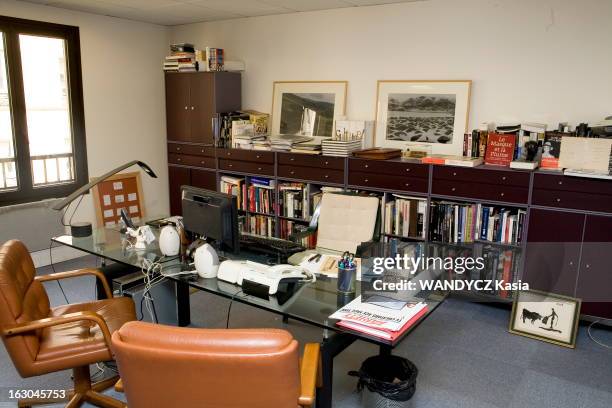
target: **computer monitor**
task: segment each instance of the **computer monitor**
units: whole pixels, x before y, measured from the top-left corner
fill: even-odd
[[[239,241],[237,207],[237,198],[232,195],[190,186],[181,186],[183,222],[185,230],[213,240],[217,243],[219,249],[231,252],[239,252]]]

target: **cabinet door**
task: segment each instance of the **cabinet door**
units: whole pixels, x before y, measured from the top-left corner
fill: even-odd
[[[214,106],[213,102],[214,92],[213,74],[203,73],[198,73],[191,76],[191,92],[190,96],[191,126],[191,136],[190,141],[194,142],[211,144],[213,143],[212,124],[212,120],[214,112]]]
[[[170,208],[170,215],[182,215],[181,194],[180,188],[184,185],[190,185],[190,170],[187,168],[173,166],[169,166],[169,186]]]
[[[165,75],[166,103],[167,139],[173,141],[191,141],[191,130],[190,119],[191,115],[190,96],[190,74],[169,73]]]
[[[574,296],[579,264],[582,236],[585,216],[581,214],[556,211],[533,209],[530,213],[529,219],[525,266],[523,273],[522,280],[530,284],[530,288],[563,295]]]
[[[610,259],[612,252],[612,216],[603,216],[587,215],[586,220],[579,275],[577,284],[576,297],[583,299],[582,313],[599,317],[612,318],[612,276],[612,269]]]
[[[216,191],[217,190],[216,171],[203,170],[191,169],[191,185],[195,187]]]

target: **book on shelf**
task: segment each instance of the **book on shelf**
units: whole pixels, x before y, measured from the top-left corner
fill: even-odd
[[[307,230],[308,226],[292,220],[283,219],[279,219],[279,238],[288,240],[292,234],[305,231]],[[317,233],[316,231],[296,241],[296,243],[301,245],[307,249],[312,249],[316,248]]]
[[[542,145],[542,149],[540,163],[540,167],[543,169],[559,169],[559,161],[561,150],[562,134],[558,132],[547,132],[545,135],[544,140]]]
[[[449,165],[465,167],[475,167],[481,165],[483,162],[483,158],[479,157],[469,157],[454,155],[432,154],[432,155],[421,158],[421,163],[437,164],[442,165]]]
[[[537,168],[539,164],[537,161],[529,161],[524,159],[520,159],[518,160],[513,160],[510,164],[510,168],[518,169],[533,170]]]
[[[423,302],[409,302],[399,309],[382,306],[381,303],[370,303],[363,301],[361,295],[331,315],[330,318],[338,320],[337,325],[374,336],[390,340],[394,340],[407,330],[423,316],[427,313],[427,305]],[[396,303],[395,299],[389,299],[389,303]]]
[[[237,210],[244,210],[247,208],[246,195],[246,186],[244,178],[235,177],[225,175],[221,176],[219,190],[222,192],[228,194],[233,195],[237,197]]]
[[[275,180],[258,177],[249,177],[248,194],[248,211],[253,212],[270,214],[274,214],[275,210]]]
[[[283,182],[279,184],[279,214],[286,217],[300,219],[305,221],[309,221],[316,207],[321,200],[322,194],[320,188],[313,184],[294,182]]]
[[[243,223],[243,232],[255,235],[266,237],[275,237],[275,221],[274,217],[265,215],[254,215],[252,214],[247,216],[246,222]]]
[[[394,195],[394,200],[385,203],[385,211],[384,230],[384,234],[409,238],[425,238],[424,220],[426,216],[426,200],[421,198],[409,197],[398,195]]]
[[[356,140],[352,141],[350,140],[346,141],[340,140],[326,139],[321,142],[322,150],[323,154],[328,156],[349,157],[351,156],[353,151],[362,150],[362,140]]]
[[[494,165],[509,166],[511,162],[514,158],[517,135],[513,134],[492,133],[488,135],[486,154],[484,160],[486,164]]]

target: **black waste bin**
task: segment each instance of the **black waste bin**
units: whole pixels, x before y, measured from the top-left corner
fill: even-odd
[[[370,357],[363,362],[359,371],[352,371],[348,374],[359,378],[357,388],[361,392],[362,398],[362,407],[367,408],[407,408],[411,406],[411,400],[416,390],[416,381],[418,370],[416,366],[410,361],[402,357],[390,355],[379,355]]]

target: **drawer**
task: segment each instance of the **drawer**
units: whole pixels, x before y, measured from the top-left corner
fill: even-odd
[[[502,170],[474,169],[449,166],[434,166],[433,171],[434,180],[453,180],[474,183],[486,183],[488,184],[514,186],[528,188],[530,180],[530,172]]]
[[[486,184],[441,180],[434,180],[432,188],[432,193],[438,195],[444,195],[479,199],[484,200],[518,203],[526,204],[528,200],[528,188],[512,186]]]
[[[605,194],[612,195],[612,180],[601,180],[559,175],[543,174],[534,174],[534,189],[542,189],[557,190],[581,192],[599,194]]]
[[[274,164],[265,164],[254,162],[223,159],[219,159],[219,168],[222,170],[234,171],[247,173],[260,174],[264,175],[273,176],[274,174]]]
[[[215,168],[215,160],[213,157],[197,156],[183,154],[179,154],[169,153],[168,158],[168,162],[172,164],[177,164],[189,166],[201,167],[213,169]]]
[[[292,153],[279,153],[278,162],[279,164],[286,165],[313,167],[323,168],[339,170],[344,170],[344,158],[334,157]]]
[[[400,176],[406,175],[412,177],[420,177],[427,178],[429,174],[429,165],[425,164],[409,163],[404,163],[400,161],[368,160],[364,159],[349,159],[349,173],[354,172],[360,172],[379,173]]]
[[[305,180],[325,182],[339,184],[343,184],[344,180],[344,172],[340,170],[326,169],[307,167],[283,165],[278,165],[278,176],[282,177]]]
[[[217,153],[219,158],[224,158],[228,159],[246,161],[262,163],[274,164],[274,153],[269,151],[262,151],[239,149],[217,149]]]
[[[215,153],[213,147],[204,146],[190,145],[174,143],[168,143],[168,153],[175,153],[193,155],[201,156],[214,157]]]
[[[354,186],[369,187],[393,190],[400,190],[427,193],[428,185],[428,179],[424,178],[408,177],[403,177],[369,173],[357,172],[351,172],[349,175],[349,185]]]
[[[595,194],[571,191],[561,191],[538,189],[534,189],[532,196],[532,204],[537,205],[561,208],[577,209],[612,213],[612,195],[602,194]]]

